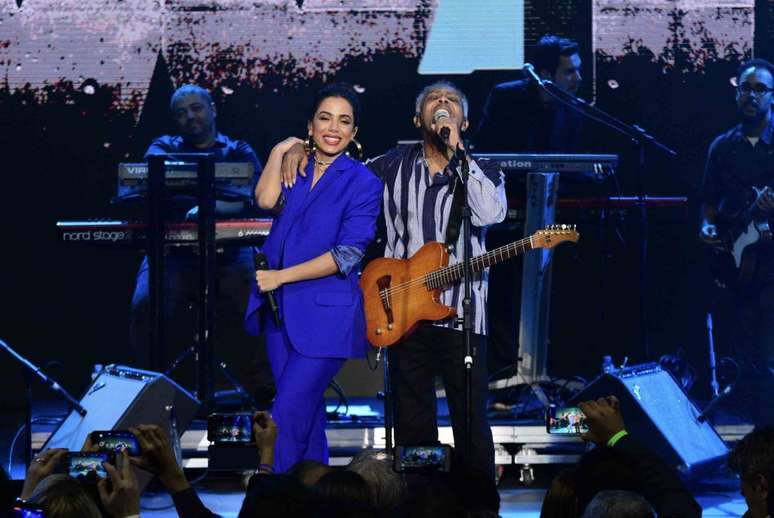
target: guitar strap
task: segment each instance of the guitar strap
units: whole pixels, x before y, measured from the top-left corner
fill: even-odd
[[[448,246],[455,247],[457,243],[461,227],[462,211],[464,189],[460,183],[459,177],[455,174],[452,186],[453,195],[452,196],[452,203],[450,211],[449,219],[446,231],[446,237],[445,241]]]

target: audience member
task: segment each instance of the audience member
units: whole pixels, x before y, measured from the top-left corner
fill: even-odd
[[[383,451],[371,449],[366,449],[355,455],[347,468],[363,477],[369,487],[373,504],[378,513],[391,513],[402,501],[406,492],[406,485],[402,477],[392,469],[392,456]]]
[[[310,505],[310,491],[290,475],[281,474],[257,473],[251,478],[238,518],[307,518],[312,515],[312,509]]]
[[[774,480],[774,427],[767,426],[765,427],[757,428],[743,438],[736,446],[730,455],[728,460],[731,470],[739,475],[741,483],[741,491],[749,508],[744,518],[764,518],[771,515],[769,500],[773,499],[770,487]]]
[[[123,517],[139,517],[140,511],[140,492],[137,480],[132,468],[128,451],[125,447],[117,457],[116,467],[109,462],[102,463],[109,477],[100,479],[97,486],[101,504],[108,514],[116,518]]]
[[[332,471],[331,467],[318,461],[310,460],[303,460],[298,462],[289,470],[289,474],[307,488],[310,488],[316,484],[323,476]]]
[[[590,430],[582,435],[583,439],[596,444],[597,448],[585,456],[579,463],[576,480],[580,514],[584,509],[596,492],[606,489],[632,490],[641,494],[648,500],[659,516],[664,518],[675,517],[685,518],[700,517],[702,512],[701,508],[682,482],[676,470],[668,466],[658,457],[631,437],[625,429],[617,398],[610,396],[578,404],[586,418]]]
[[[45,478],[53,474],[64,459],[67,454],[67,449],[58,448],[46,450],[40,453],[33,459],[28,468],[24,484],[20,497],[23,501],[28,499],[37,485]]]
[[[453,491],[448,481],[448,477],[443,474],[438,474],[420,483],[411,483],[408,488],[407,497],[399,508],[397,515],[402,518],[465,518],[465,513],[460,496]]]
[[[182,469],[178,463],[168,435],[163,429],[155,425],[140,425],[130,429],[137,438],[142,452],[141,457],[132,458],[132,463],[155,474],[164,487],[170,494],[178,514],[181,518],[212,517],[216,516],[204,506],[196,492],[190,485]]]
[[[53,474],[45,477],[37,483],[25,501],[42,506],[45,510],[46,518],[102,518],[102,514],[94,500],[77,480],[65,474]],[[120,518],[126,518],[133,515],[138,516],[139,510],[131,514],[121,514]]]
[[[583,514],[582,518],[656,518],[653,509],[649,503],[642,495],[632,492],[617,490],[605,490],[599,492],[591,501]]]
[[[312,489],[316,498],[317,516],[324,517],[341,517],[345,516],[360,517],[376,516],[372,504],[372,493],[366,481],[358,474],[352,471],[344,470],[334,470],[322,477]]]
[[[19,490],[15,490],[9,476],[1,466],[0,469],[0,510],[5,510],[10,508]]]
[[[576,473],[575,469],[564,469],[557,474],[552,481],[544,498],[541,509],[540,518],[577,518],[578,499],[576,492]]]
[[[482,471],[476,468],[460,466],[460,469],[453,469],[450,475],[450,482],[452,491],[460,496],[461,505],[467,514],[475,513],[477,516],[488,513],[498,514],[500,506],[500,496],[494,480]]]

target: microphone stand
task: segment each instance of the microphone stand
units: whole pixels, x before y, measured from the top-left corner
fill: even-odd
[[[471,258],[472,254],[471,233],[471,219],[472,213],[468,201],[467,190],[468,186],[469,166],[465,151],[458,146],[455,152],[455,158],[460,162],[459,177],[459,187],[463,189],[462,194],[462,218],[463,254],[462,258],[464,294],[461,321],[463,329],[463,337],[465,352],[464,360],[465,374],[465,416],[463,457],[469,465],[472,449],[472,383],[473,361],[472,339],[473,325],[472,302],[472,269]]]
[[[662,152],[669,157],[677,157],[677,152],[657,140],[638,125],[630,125],[570,93],[564,91],[548,80],[536,80],[529,69],[526,74],[549,96],[564,105],[569,107],[586,117],[600,123],[629,138],[633,145],[637,156],[637,160],[635,168],[635,181],[638,201],[637,206],[639,214],[639,245],[638,256],[639,275],[640,329],[642,341],[643,360],[649,359],[650,354],[647,327],[647,248],[648,230],[647,199],[644,180],[645,170],[645,148],[646,144]]]
[[[58,383],[44,373],[40,367],[38,367],[22,356],[12,348],[4,341],[0,338],[0,349],[4,350],[26,369],[25,374],[26,387],[25,392],[25,424],[26,428],[25,441],[25,461],[26,467],[29,467],[31,460],[32,393],[32,378],[36,377],[68,403],[69,407],[82,416],[87,414],[86,409]]]

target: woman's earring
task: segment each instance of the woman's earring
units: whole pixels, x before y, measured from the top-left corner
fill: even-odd
[[[363,150],[362,146],[356,139],[352,138],[350,144],[350,145],[354,144],[355,150],[355,158],[359,161],[363,159]],[[350,156],[350,153],[348,149],[346,152],[347,156]]]
[[[316,150],[316,146],[313,139],[311,135],[309,135],[307,139],[304,142],[304,147],[307,154],[308,155],[312,155],[314,154]]]

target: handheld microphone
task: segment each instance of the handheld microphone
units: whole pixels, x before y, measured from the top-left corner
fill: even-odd
[[[545,87],[544,82],[536,72],[533,65],[529,63],[524,63],[523,68],[522,66],[522,71],[527,78],[535,82],[541,88]]]
[[[278,306],[273,291],[265,292],[273,318],[275,325],[279,327],[281,323]],[[268,270],[270,269],[268,261],[264,253],[259,252],[257,248],[254,248],[253,252],[254,264],[255,270]]]
[[[433,118],[433,123],[438,124],[440,120],[445,118],[448,119],[451,117],[449,111],[444,108],[440,108],[434,113]],[[450,129],[447,127],[442,127],[439,132],[439,135],[443,140],[448,142],[450,135]]]

